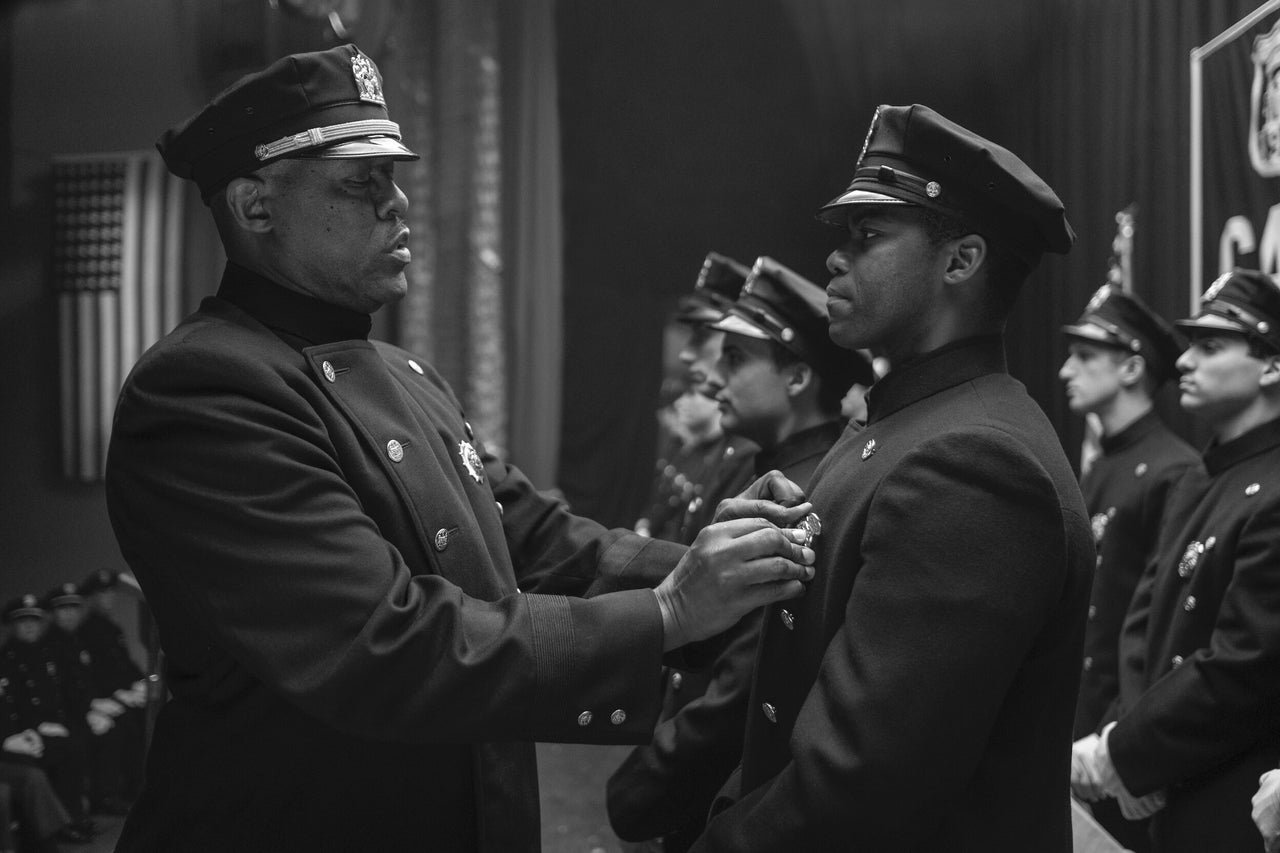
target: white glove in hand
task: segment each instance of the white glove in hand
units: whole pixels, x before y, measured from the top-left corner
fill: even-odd
[[[3,742],[3,751],[15,754],[39,758],[43,753],[43,742],[39,734],[33,730],[29,729],[5,738]]]
[[[1095,754],[1100,738],[1098,734],[1090,734],[1072,744],[1071,788],[1074,795],[1079,799],[1089,802],[1093,802],[1105,797],[1095,770]]]
[[[90,707],[94,711],[112,718],[124,713],[125,707],[119,702],[112,698],[104,698],[91,699]]]
[[[48,722],[38,724],[37,731],[45,737],[65,737],[69,736],[69,730],[63,725],[58,723]]]
[[[86,715],[86,720],[92,732],[96,737],[104,734],[113,728],[115,723],[111,716],[91,709]]]
[[[1164,791],[1157,791],[1142,797],[1135,797],[1126,788],[1110,758],[1109,749],[1109,735],[1117,723],[1113,722],[1104,727],[1095,752],[1095,768],[1102,788],[1109,795],[1116,797],[1122,814],[1127,820],[1139,820],[1152,816],[1166,805],[1166,795]]]
[[[1280,769],[1268,771],[1259,778],[1259,788],[1252,798],[1252,818],[1263,839],[1265,853],[1275,853],[1280,850]]]

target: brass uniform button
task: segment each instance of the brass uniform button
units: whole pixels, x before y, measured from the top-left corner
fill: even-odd
[[[577,718],[577,722],[579,726],[584,727],[590,724],[593,718],[592,712],[588,711],[582,711]]]
[[[673,672],[671,676],[671,683],[672,689],[677,691],[680,690],[683,682],[683,675],[679,672]]]
[[[610,721],[614,726],[621,725],[627,719],[627,715],[625,711],[621,709],[614,710],[610,716]]]

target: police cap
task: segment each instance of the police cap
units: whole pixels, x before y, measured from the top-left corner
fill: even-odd
[[[811,367],[827,382],[843,393],[855,382],[869,387],[876,379],[871,363],[861,352],[844,349],[833,342],[828,333],[829,320],[825,289],[801,276],[770,257],[763,256],[757,259],[736,301],[728,307],[728,313],[713,328],[761,340],[773,340]]]
[[[47,612],[35,594],[28,593],[8,601],[0,613],[7,624],[21,618],[43,618]]]
[[[715,252],[709,252],[704,261],[692,294],[682,300],[677,315],[678,320],[691,323],[713,323],[722,318],[729,305],[737,298],[750,271],[746,266],[728,257]]]
[[[51,609],[64,606],[84,606],[85,598],[75,583],[67,582],[49,591],[45,596],[42,603],[46,609]]]
[[[818,211],[820,220],[843,227],[847,220],[847,206],[858,204],[909,204],[927,208],[954,219],[1010,251],[1033,268],[1043,252],[1067,253],[1076,238],[1066,219],[1063,204],[1051,188],[1014,154],[919,104],[908,106],[881,105],[875,112],[850,187]]]
[[[1176,361],[1185,347],[1184,341],[1171,324],[1153,312],[1136,296],[1107,284],[1094,293],[1080,318],[1073,324],[1064,326],[1063,331],[1067,336],[1143,356],[1152,377],[1159,383],[1176,376]]]
[[[1280,353],[1280,286],[1275,277],[1258,271],[1238,268],[1221,276],[1203,293],[1199,312],[1193,318],[1176,321],[1176,326],[1189,330],[1233,331],[1242,334],[1261,343],[1273,352]]]
[[[213,98],[200,112],[164,133],[156,144],[171,173],[195,181],[206,204],[214,192],[234,178],[249,174],[267,164],[286,157],[341,159],[380,157],[411,160],[419,157],[402,144],[399,126],[388,117],[380,73],[372,61],[353,45],[344,45],[327,50],[286,56],[261,71],[244,76]]]

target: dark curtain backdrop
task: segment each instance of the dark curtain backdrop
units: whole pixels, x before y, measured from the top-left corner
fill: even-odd
[[[1119,209],[1138,206],[1133,264],[1135,291],[1165,316],[1184,317],[1187,310],[1189,53],[1258,6],[1248,0],[985,0],[908,0],[892,4],[838,0],[728,0],[630,4],[560,0],[557,17],[565,229],[564,399],[559,483],[578,510],[610,523],[631,523],[648,480],[659,377],[661,324],[675,296],[691,288],[702,256],[711,248],[747,261],[767,253],[824,283],[823,260],[838,238],[812,221],[813,211],[846,184],[875,104],[923,102],[1016,151],[1059,191],[1079,239],[1070,256],[1048,256],[1030,280],[1011,319],[1008,346],[1011,369],[1048,413],[1074,460],[1083,425],[1067,411],[1056,373],[1065,351],[1057,329],[1077,317],[1090,294],[1104,281]],[[1160,406],[1193,440],[1204,436],[1179,414],[1168,391]]]

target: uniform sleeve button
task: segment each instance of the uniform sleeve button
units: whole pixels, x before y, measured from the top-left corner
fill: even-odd
[[[583,711],[578,715],[577,720],[578,725],[582,727],[588,726],[591,722],[593,718],[592,712],[588,711]]]
[[[1083,669],[1087,672],[1091,670],[1093,666],[1093,660],[1092,656],[1086,656],[1083,661]]]
[[[764,702],[762,705],[762,710],[767,720],[772,723],[777,723],[777,714],[775,706],[768,702]]]
[[[1188,595],[1184,604],[1184,611],[1190,612],[1195,609],[1197,602],[1195,595]]]
[[[1172,666],[1175,668],[1179,667],[1184,661],[1183,656],[1179,655],[1174,655],[1171,660]]]
[[[610,722],[615,726],[623,724],[627,720],[627,715],[625,711],[621,709],[615,709],[610,716]]]
[[[677,691],[681,689],[683,678],[682,674],[679,672],[673,672],[671,676],[671,683],[672,689]]]

